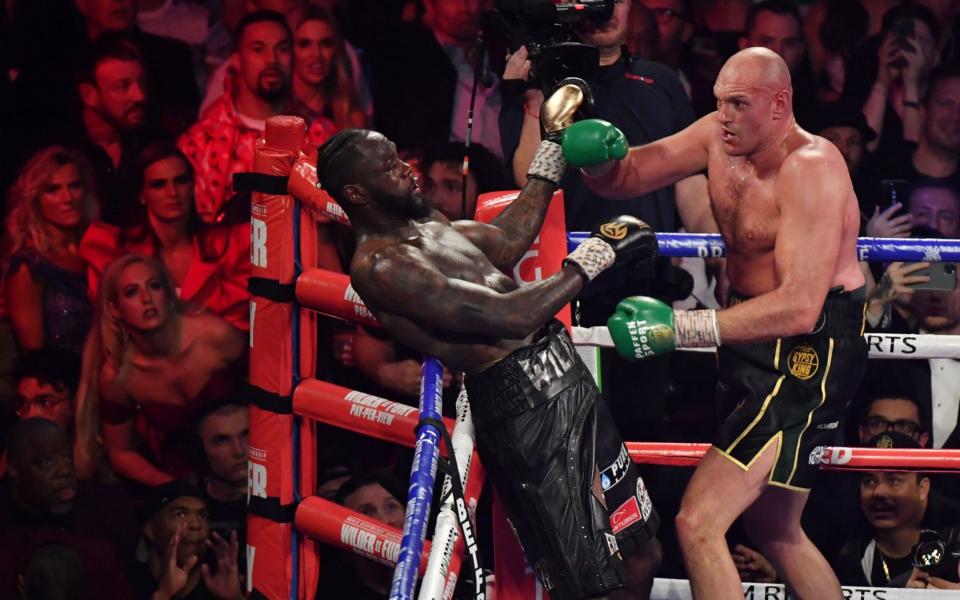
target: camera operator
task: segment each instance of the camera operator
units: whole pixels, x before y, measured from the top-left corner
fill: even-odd
[[[933,493],[930,478],[922,473],[900,472],[869,472],[862,475],[859,486],[860,505],[865,523],[861,532],[845,544],[836,567],[838,577],[844,585],[894,587],[935,587],[941,583],[955,587],[946,589],[960,589],[960,584],[947,582],[945,578],[958,579],[957,563],[951,552],[956,550],[954,523],[945,518],[951,513],[943,506],[944,500]],[[889,429],[865,443],[867,447],[890,448],[917,448],[921,447],[911,436]],[[930,557],[930,544],[943,543],[936,557]],[[926,562],[927,566],[916,568],[921,562]]]

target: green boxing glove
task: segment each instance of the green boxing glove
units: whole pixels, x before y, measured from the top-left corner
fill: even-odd
[[[571,124],[564,132],[562,146],[567,165],[582,168],[594,167],[615,159],[619,160],[624,158],[627,154],[629,146],[625,136],[618,128],[606,121],[598,119],[588,119]]]
[[[721,345],[715,310],[674,311],[669,305],[650,297],[635,296],[624,299],[618,305],[614,314],[608,319],[607,326],[618,353],[627,360],[637,360],[683,348],[715,347]]]

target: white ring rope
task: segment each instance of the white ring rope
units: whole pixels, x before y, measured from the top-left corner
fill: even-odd
[[[843,586],[843,598],[853,600],[935,600],[951,598],[955,600],[960,596],[960,592],[953,590],[886,588]],[[689,600],[693,598],[688,580],[656,578],[651,593],[651,600]],[[794,596],[788,596],[782,584],[743,583],[744,600],[788,600]]]
[[[460,529],[452,494],[448,495],[451,487],[450,476],[445,476],[440,497],[447,496],[439,510],[433,534],[431,551],[419,594],[418,600],[449,600],[452,596],[459,573],[448,570],[460,535]],[[475,434],[465,387],[462,387],[456,403],[457,413],[457,422],[450,437],[462,484],[466,488],[475,442]],[[468,506],[471,512],[475,511],[476,506]]]
[[[863,336],[868,344],[870,359],[918,359],[941,358],[960,358],[960,335],[906,334],[890,334],[870,333]],[[572,338],[575,345],[609,348],[614,346],[607,327],[598,326],[589,328],[579,327],[572,327]],[[714,352],[714,349],[680,349],[686,351]]]

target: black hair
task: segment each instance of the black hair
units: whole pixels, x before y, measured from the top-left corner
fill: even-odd
[[[830,0],[818,32],[818,36],[825,49],[834,54],[850,57],[855,49],[867,36],[869,24],[869,14],[859,2],[851,2],[847,0]]]
[[[385,489],[399,502],[403,503],[403,487],[397,479],[392,474],[385,470],[377,470],[363,473],[352,476],[341,485],[336,494],[335,502],[343,506],[347,497],[363,487],[373,484],[381,485]]]
[[[57,390],[75,392],[78,386],[81,372],[81,357],[74,351],[58,348],[47,347],[27,351],[19,357],[14,368],[14,378],[18,381],[25,378],[36,378],[39,382],[53,385]]]
[[[504,165],[493,153],[480,144],[471,144],[468,154],[470,172],[476,181],[478,194],[507,189],[515,187],[508,183]],[[425,152],[420,166],[425,175],[434,163],[451,164],[457,166],[458,172],[462,163],[464,154],[464,144],[460,142],[445,142],[445,143],[428,147]]]
[[[271,22],[277,24],[283,28],[290,40],[293,40],[293,33],[288,23],[282,14],[276,11],[268,10],[258,10],[247,14],[240,20],[234,33],[233,39],[235,48],[239,49],[245,32],[248,27],[254,24],[264,22]]]
[[[929,29],[935,41],[939,41],[940,27],[933,12],[924,6],[910,2],[901,4],[890,9],[883,15],[882,22],[882,31],[885,33],[892,31],[897,23],[904,19],[914,19],[923,22]]]
[[[142,53],[133,39],[129,34],[122,32],[106,32],[98,36],[81,57],[75,76],[76,82],[96,85],[96,69],[100,64],[109,59],[128,62],[138,62],[143,64]]]
[[[944,64],[933,69],[929,76],[928,83],[923,100],[925,105],[929,104],[934,91],[941,82],[949,79],[960,78],[960,64]]]
[[[909,402],[917,407],[918,414],[922,414],[921,404],[912,388],[899,377],[895,377],[891,375],[887,377],[881,376],[870,382],[867,386],[865,394],[864,411],[861,420],[865,418],[870,406],[875,402],[881,400],[901,400]]]
[[[790,3],[779,0],[768,0],[754,5],[749,9],[745,21],[744,35],[748,36],[755,26],[758,15],[762,12],[769,12],[783,16],[789,16],[795,19],[800,30],[800,34],[802,37],[802,26],[803,22],[795,5]]]
[[[18,466],[24,458],[28,447],[34,446],[35,438],[39,433],[47,431],[56,432],[66,435],[62,428],[54,422],[42,417],[30,417],[16,422],[9,432],[7,438],[7,453],[9,465]]]
[[[55,543],[51,543],[39,548],[30,559],[23,574],[23,597],[32,600],[78,600],[83,597],[85,585],[85,570],[81,559],[77,552],[67,546]]]
[[[318,180],[322,188],[342,206],[346,205],[342,192],[344,186],[357,180],[357,168],[364,158],[358,148],[358,144],[365,139],[370,132],[364,129],[345,129],[332,136],[318,149],[317,172]]]

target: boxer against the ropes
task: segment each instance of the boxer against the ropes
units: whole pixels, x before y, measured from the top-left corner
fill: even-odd
[[[613,220],[566,258],[561,271],[542,281],[521,288],[503,272],[510,272],[537,236],[550,200],[566,167],[558,139],[584,94],[578,86],[564,86],[545,103],[543,113],[544,139],[530,167],[528,182],[517,199],[490,224],[467,221],[450,222],[424,199],[409,166],[398,158],[394,144],[377,132],[353,129],[338,133],[319,149],[318,180],[348,213],[357,243],[350,270],[353,286],[389,333],[400,342],[422,353],[438,357],[452,371],[463,371],[476,429],[479,455],[500,496],[529,562],[554,600],[595,597],[626,584],[624,566],[633,578],[658,552],[655,511],[588,370],[580,360],[563,326],[551,318],[593,278],[615,262],[648,259],[656,254],[656,237],[647,225],[629,216]],[[622,506],[621,518],[612,522],[609,515]],[[653,577],[647,568],[646,595]]]
[[[727,248],[727,272],[732,289],[730,307],[719,311],[675,311],[651,298],[625,298],[607,324],[620,353],[637,358],[682,347],[719,346],[719,391],[733,409],[687,487],[677,519],[677,530],[696,599],[743,599],[743,592],[723,534],[741,513],[751,538],[782,575],[795,598],[815,600],[841,599],[840,586],[830,567],[800,528],[800,517],[818,466],[818,447],[830,444],[865,368],[867,350],[862,338],[864,280],[857,263],[858,205],[842,155],[829,141],[802,130],[793,119],[790,73],[781,58],[767,49],[749,48],[734,55],[722,68],[714,88],[718,109],[677,134],[625,152],[617,132],[604,122],[582,121],[565,130],[563,146],[568,164],[585,168],[589,187],[606,197],[635,196],[707,169],[712,208]]]

